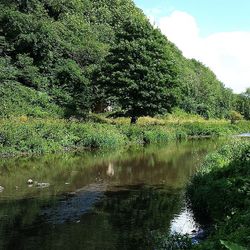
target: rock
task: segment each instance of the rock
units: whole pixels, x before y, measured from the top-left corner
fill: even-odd
[[[36,184],[36,187],[41,188],[46,188],[50,186],[50,184],[48,183],[40,183],[36,182],[35,186]]]
[[[27,182],[28,185],[32,185],[33,184],[33,180],[31,179],[30,178]]]
[[[0,186],[0,192],[3,192],[4,191],[4,187]]]
[[[198,230],[194,230],[191,232],[195,231],[194,236],[193,235],[192,240],[193,244],[197,244],[206,238],[207,234],[206,231],[202,230],[204,229],[200,229],[197,231]]]
[[[77,193],[75,192],[70,192],[65,195],[68,197],[72,197],[76,196]]]

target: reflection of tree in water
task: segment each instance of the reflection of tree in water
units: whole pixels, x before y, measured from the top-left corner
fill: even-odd
[[[166,147],[151,147],[117,155],[110,154],[96,157],[92,155],[54,156],[44,157],[37,159],[23,159],[18,162],[7,161],[4,165],[10,167],[1,169],[0,183],[6,188],[2,194],[9,199],[0,201],[0,249],[26,249],[51,249],[56,250],[77,249],[99,249],[103,250],[122,249],[153,249],[150,245],[150,231],[159,231],[163,236],[169,233],[170,223],[174,216],[179,213],[181,208],[182,193],[175,189],[183,187],[194,170],[197,162],[197,158],[201,158],[210,147],[208,142],[203,143],[190,142]],[[45,190],[29,189],[25,183],[30,176],[40,180],[45,180],[51,183],[51,187]],[[89,189],[90,184],[105,184],[111,192],[105,193],[106,187],[98,190]],[[63,197],[62,193],[75,191],[81,189],[74,195]],[[153,186],[161,183],[174,189],[165,189],[161,186]],[[88,186],[87,193],[82,188]],[[65,185],[66,181],[72,185]],[[36,197],[28,200],[27,197]],[[120,189],[115,185],[121,185]],[[93,210],[97,202],[98,206]],[[19,186],[17,191],[15,185]],[[13,171],[12,166],[16,166]],[[130,186],[144,184],[140,186]]]
[[[1,202],[0,205],[0,249],[25,249],[23,242],[25,240],[25,236],[29,235],[33,235],[37,232],[34,229],[34,224],[39,225],[39,220],[38,216],[40,212],[42,207],[46,204],[48,204],[48,200],[38,199],[25,199],[23,200],[14,200],[6,202]],[[53,201],[49,202],[52,203]]]
[[[181,209],[181,193],[165,190],[160,187],[156,188],[152,187],[135,188],[134,189],[115,192],[109,192],[105,201],[101,209],[102,209],[109,214],[109,222],[112,226],[114,233],[116,231],[119,249],[146,249],[150,248],[151,241],[150,236],[152,232],[158,231],[165,234],[170,232],[170,224],[175,215],[179,213]]]
[[[139,148],[121,151],[89,152],[52,155],[48,155],[40,157],[35,157],[7,159],[0,161],[0,184],[5,188],[3,194],[10,199],[16,199],[40,196],[41,192],[39,190],[27,187],[26,183],[28,179],[33,179],[34,181],[50,183],[53,188],[49,189],[43,190],[42,194],[46,193],[50,195],[60,194],[66,191],[73,191],[86,185],[93,183],[100,178],[111,185],[136,185],[141,183],[145,183],[149,185],[162,184],[166,184],[171,187],[178,188],[184,187],[189,178],[193,173],[206,152],[213,150],[218,142],[208,141],[191,141],[179,143],[175,143],[165,146],[160,146],[154,145],[144,148]],[[65,183],[70,183],[70,185],[65,185]],[[15,189],[18,185],[18,190]]]
[[[62,200],[57,198],[51,198],[50,200],[36,199],[30,199],[19,201],[12,201],[8,203],[2,203],[0,210],[0,245],[1,249],[14,249],[16,250],[23,249],[83,249],[147,249],[150,245],[150,240],[149,236],[151,231],[159,231],[164,234],[169,231],[171,221],[175,214],[179,213],[181,206],[181,193],[165,190],[161,187],[133,187],[126,190],[114,192],[108,192],[103,201],[99,202],[96,212],[82,213],[79,218],[71,217],[74,219],[63,223],[53,224],[51,218],[44,219],[44,212],[49,208],[53,210],[53,207],[59,209],[58,213],[62,216],[64,209],[61,209]],[[71,197],[64,200],[65,203],[73,204],[76,198],[80,196]],[[69,216],[70,211],[65,218]]]
[[[100,216],[90,212],[87,215],[84,211],[80,217],[76,219],[73,214],[71,220],[63,223],[55,224],[52,221],[54,214],[52,214],[52,217],[45,220],[44,216],[40,216],[49,208],[51,209],[54,207],[62,210],[58,211],[63,218],[65,210],[60,205],[62,200],[57,198],[49,200],[28,199],[21,201],[13,201],[6,203],[1,203],[0,212],[0,249],[11,250],[35,250],[33,249],[41,250],[48,249],[59,250],[103,249],[113,249],[112,246],[114,245],[112,232],[108,228],[106,217],[100,214]],[[63,201],[67,202],[69,206],[74,204],[75,198],[80,198],[77,196],[75,197],[70,197]],[[67,211],[66,219],[70,215],[70,211]],[[108,246],[104,246],[106,241],[107,241]]]

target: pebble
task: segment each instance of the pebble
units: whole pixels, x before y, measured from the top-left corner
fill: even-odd
[[[50,184],[48,183],[36,183],[36,187],[41,188],[46,188],[50,186]]]
[[[33,184],[33,180],[31,179],[30,178],[27,182],[28,185],[32,185]]]

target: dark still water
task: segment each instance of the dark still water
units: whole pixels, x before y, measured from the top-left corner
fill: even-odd
[[[187,209],[184,197],[185,186],[207,153],[216,149],[218,142],[210,140],[196,140],[182,143],[175,143],[163,146],[140,148],[134,148],[127,151],[80,153],[2,160],[0,164],[0,185],[5,189],[0,189],[0,249],[35,249],[51,249],[55,250],[74,249],[150,249],[150,242],[152,233],[168,234],[179,233],[183,234],[192,232],[197,226],[192,216],[192,212]],[[33,179],[33,185],[27,185],[27,179]]]

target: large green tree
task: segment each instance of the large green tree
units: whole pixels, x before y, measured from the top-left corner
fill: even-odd
[[[100,88],[104,90],[105,96],[113,98],[117,101],[126,114],[132,117],[144,115],[149,115],[151,116],[168,111],[174,106],[175,100],[174,91],[176,74],[175,69],[175,60],[169,47],[167,39],[158,30],[153,27],[143,15],[138,15],[124,21],[122,28],[116,33],[116,44],[110,49],[110,53],[107,57],[103,66],[99,72],[99,75],[96,80]]]

